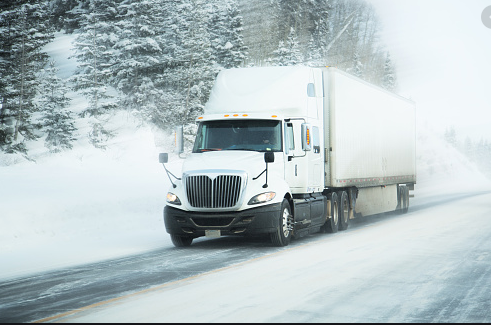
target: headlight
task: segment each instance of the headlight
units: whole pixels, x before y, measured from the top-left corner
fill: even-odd
[[[169,191],[166,198],[168,203],[174,204],[177,205],[181,205],[181,203],[178,197],[174,194],[170,192]]]
[[[275,198],[276,194],[275,192],[266,192],[252,197],[248,203],[250,205],[264,203],[272,200]]]

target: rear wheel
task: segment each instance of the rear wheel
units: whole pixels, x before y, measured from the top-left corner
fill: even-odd
[[[339,230],[345,230],[349,227],[350,209],[349,198],[347,192],[343,191],[341,194],[339,202]]]
[[[331,194],[331,216],[326,222],[325,228],[327,232],[331,233],[335,233],[338,231],[339,223],[339,202],[337,192],[336,194],[335,192]]]
[[[271,233],[271,240],[273,245],[281,247],[286,246],[290,243],[292,234],[291,229],[292,231],[292,220],[293,218],[291,214],[291,209],[288,202],[285,198],[282,203],[277,230],[273,233]]]
[[[190,246],[193,240],[193,238],[191,237],[182,236],[178,235],[171,235],[171,239],[173,244],[177,247],[185,247]]]

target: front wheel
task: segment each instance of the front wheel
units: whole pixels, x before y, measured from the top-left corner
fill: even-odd
[[[279,247],[286,246],[290,243],[292,234],[292,220],[293,218],[291,214],[291,210],[289,202],[285,198],[282,203],[281,208],[277,230],[273,233],[271,233],[271,240],[274,245]]]
[[[190,246],[193,240],[193,238],[191,237],[182,236],[178,235],[171,235],[171,240],[175,247],[185,247]]]

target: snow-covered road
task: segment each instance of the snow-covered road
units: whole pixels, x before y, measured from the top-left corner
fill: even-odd
[[[296,241],[295,245],[208,272],[164,284],[139,292],[76,310],[49,320],[67,322],[321,322],[491,322],[491,300],[488,293],[491,288],[491,224],[491,193],[415,200],[412,211],[405,215],[377,216],[354,222],[348,231],[325,235],[316,235]]]

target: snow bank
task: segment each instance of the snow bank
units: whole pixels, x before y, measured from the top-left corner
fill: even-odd
[[[125,116],[119,116],[120,126],[120,135],[111,140],[109,148],[104,151],[93,148],[88,144],[72,151],[56,155],[46,155],[39,157],[35,163],[26,161],[14,165],[0,167],[0,225],[0,277],[17,276],[33,272],[120,256],[171,244],[163,224],[162,214],[169,181],[162,166],[158,162],[158,152],[167,151],[162,137],[172,138],[166,133],[158,134],[148,128],[139,128],[131,121],[125,120]],[[179,158],[173,157],[178,164],[177,169],[170,163],[170,168],[179,171]]]
[[[460,152],[442,139],[442,135],[435,134],[432,130],[431,124],[425,122],[419,124],[417,132],[417,146],[416,150],[417,158],[417,182],[415,194],[419,196],[428,196],[437,195],[441,193],[456,193],[471,192],[489,190],[491,185],[490,180],[482,173],[477,169],[479,168]]]

